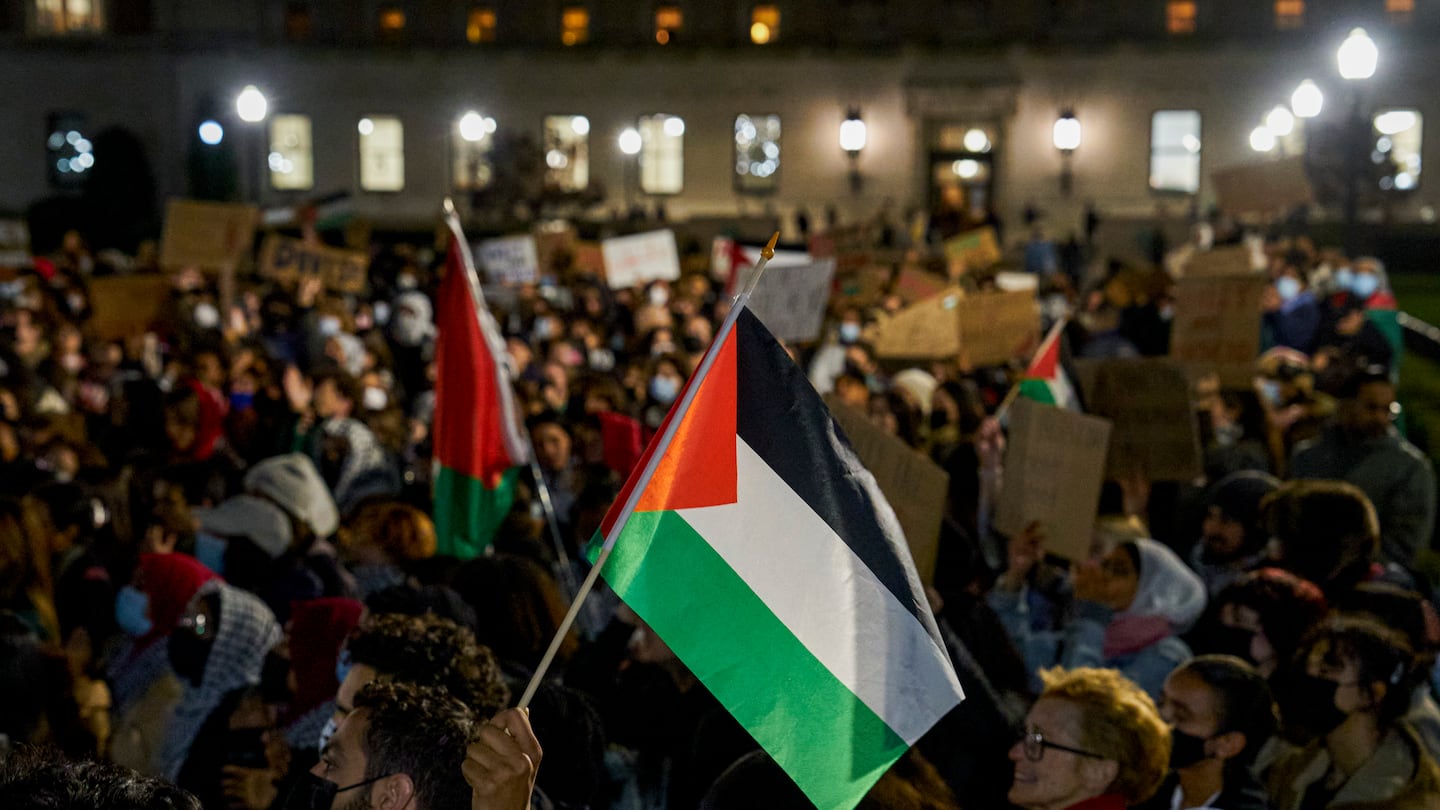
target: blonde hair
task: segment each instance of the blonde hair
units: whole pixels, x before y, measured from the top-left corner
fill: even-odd
[[[1081,711],[1080,747],[1118,763],[1117,775],[1107,791],[1122,796],[1129,807],[1153,796],[1168,772],[1171,744],[1170,732],[1151,697],[1138,686],[1115,670],[1094,668],[1063,669],[1057,667],[1039,672],[1043,687],[1040,698],[1066,701]]]
[[[382,501],[364,504],[349,522],[346,532],[342,532],[342,547],[351,548],[363,544],[371,544],[381,549],[396,562],[426,559],[436,554],[437,540],[433,522],[424,512],[408,504],[392,501]]]
[[[1092,552],[1097,552],[1097,556],[1103,556],[1123,544],[1151,537],[1145,523],[1135,516],[1125,515],[1108,515],[1097,518],[1093,526]]]

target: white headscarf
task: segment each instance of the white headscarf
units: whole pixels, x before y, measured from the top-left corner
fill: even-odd
[[[1154,540],[1142,538],[1132,541],[1138,549],[1140,558],[1137,592],[1129,607],[1122,615],[1160,617],[1169,621],[1174,633],[1181,634],[1189,630],[1204,611],[1207,603],[1206,591],[1203,581],[1168,547]]]

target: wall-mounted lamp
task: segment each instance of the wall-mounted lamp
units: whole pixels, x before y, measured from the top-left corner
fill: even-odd
[[[852,191],[858,193],[861,189],[863,181],[858,166],[858,159],[867,142],[867,129],[858,107],[850,107],[845,120],[841,123],[839,131],[839,142],[841,147],[848,155],[850,162],[850,180]]]
[[[1069,195],[1073,186],[1073,179],[1071,161],[1074,152],[1081,144],[1081,126],[1072,109],[1065,108],[1053,125],[1052,140],[1054,147],[1061,153],[1062,169],[1060,177],[1060,187],[1062,195]]]

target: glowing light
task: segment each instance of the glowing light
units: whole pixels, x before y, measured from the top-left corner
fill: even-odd
[[[1266,127],[1279,138],[1289,135],[1294,130],[1295,118],[1291,112],[1282,106],[1277,106],[1268,113],[1265,120]]]
[[[1324,97],[1319,87],[1311,80],[1307,79],[1302,82],[1293,93],[1291,99],[1291,107],[1295,115],[1300,118],[1305,119],[1317,117],[1323,108]]]
[[[458,126],[459,133],[464,140],[471,143],[480,141],[486,133],[484,118],[474,111],[468,111],[459,119]]]
[[[546,160],[547,164],[550,168],[558,170],[568,167],[568,158],[564,153],[558,150],[550,150],[546,156]]]
[[[750,29],[750,36],[753,43],[760,45],[766,44],[770,42],[772,34],[770,26],[762,22],[754,22]]]
[[[1254,129],[1249,136],[1249,142],[1252,149],[1257,152],[1266,153],[1271,151],[1277,146],[1277,139],[1274,133],[1265,126],[1261,126]]]
[[[372,134],[374,130],[374,122],[368,118],[362,118],[358,124],[358,130],[361,135],[368,136]]]
[[[627,128],[618,136],[618,145],[623,154],[632,156],[639,153],[642,147],[642,139],[640,133],[634,128]]]
[[[241,120],[250,123],[257,123],[264,120],[268,112],[268,101],[262,92],[253,85],[247,85],[236,98],[236,109]]]
[[[574,116],[571,120],[571,129],[577,135],[587,135],[590,130],[590,123],[587,117],[583,116]]]
[[[1385,135],[1395,135],[1406,131],[1415,126],[1417,119],[1416,112],[1409,110],[1392,110],[1377,115],[1374,119],[1374,125],[1376,130]]]
[[[989,152],[991,145],[989,138],[983,130],[976,128],[972,128],[965,133],[963,137],[963,145],[966,150],[972,152]]]
[[[685,124],[682,118],[676,117],[669,117],[664,121],[663,128],[666,135],[672,137],[682,137],[685,131]]]
[[[979,174],[980,166],[977,161],[968,159],[962,159],[954,162],[952,166],[952,170],[955,174],[963,179],[972,179]]]
[[[212,146],[220,144],[222,142],[224,135],[223,127],[217,122],[213,120],[206,120],[199,125],[198,131],[198,135],[200,139],[204,144]]]
[[[1080,123],[1071,111],[1066,110],[1055,122],[1052,133],[1053,146],[1061,152],[1071,152],[1079,148],[1082,138],[1082,131]]]
[[[79,155],[71,161],[73,165],[78,163],[79,170],[84,170],[93,167],[95,160],[93,153],[88,152]],[[1407,177],[1409,175],[1401,175]]]
[[[841,149],[851,154],[857,154],[865,148],[868,140],[868,134],[866,125],[859,115],[858,110],[851,110],[846,119],[841,123],[839,131],[839,141]]]
[[[1362,28],[1354,28],[1338,50],[1337,55],[1339,71],[1345,80],[1360,80],[1367,79],[1374,75],[1378,61],[1378,47]]]

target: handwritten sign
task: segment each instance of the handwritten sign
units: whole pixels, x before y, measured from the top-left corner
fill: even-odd
[[[517,235],[481,241],[473,247],[477,262],[483,270],[487,281],[494,283],[520,284],[537,282],[539,274],[539,260],[536,238],[530,235]]]
[[[0,219],[0,268],[13,269],[25,268],[31,266],[30,236],[26,220],[19,218]]]
[[[886,359],[951,359],[957,357],[961,349],[960,331],[957,326],[955,310],[966,298],[960,288],[953,288],[933,297],[916,303],[879,323],[874,334],[873,344],[877,356]]]
[[[995,527],[1008,535],[1020,534],[1031,521],[1039,521],[1046,536],[1046,550],[1076,562],[1088,558],[1113,425],[1106,419],[1081,414],[1019,398],[1009,409],[1009,432],[1004,461],[1005,476],[995,516]]]
[[[913,266],[905,266],[901,270],[896,281],[895,292],[906,302],[918,301],[932,296],[945,289],[949,284],[948,280],[939,275],[928,272],[919,267]]]
[[[1141,474],[1152,481],[1192,481],[1201,475],[1203,470],[1196,418],[1190,399],[1189,382],[1180,366],[1167,359],[1121,359],[1097,361],[1081,361],[1080,379],[1087,384],[1086,399],[1090,412],[1111,420],[1113,426],[1107,472],[1115,481]]]
[[[1211,179],[1220,209],[1234,215],[1254,214],[1261,215],[1280,213],[1297,206],[1314,202],[1314,194],[1305,168],[1303,155],[1282,159],[1226,168],[1212,172]]]
[[[820,337],[835,269],[835,260],[832,258],[813,263],[768,267],[748,305],[776,338],[789,342],[813,342]]]
[[[959,263],[965,272],[986,269],[1001,261],[1002,256],[997,237],[993,227],[985,227],[965,232],[951,238],[944,243],[945,256],[953,263]]]
[[[93,278],[90,283],[90,299],[94,310],[86,328],[101,340],[113,340],[142,335],[161,319],[162,309],[170,299],[170,279],[165,274],[140,274],[128,276],[107,276]]]
[[[259,264],[261,276],[288,283],[303,277],[319,276],[327,288],[343,292],[361,292],[367,287],[368,257],[362,252],[345,250],[307,243],[301,240],[272,234],[263,242]]]
[[[1237,367],[1243,371],[1252,365],[1259,351],[1262,314],[1262,297],[1266,284],[1265,279],[1257,274],[1240,276],[1186,277],[1175,286],[1175,313],[1171,342],[1171,357],[1182,363],[1218,367]]]
[[[1000,292],[969,296],[959,303],[955,313],[958,318],[960,350],[972,365],[979,366],[1003,364],[1023,354],[1037,338],[1039,330],[1039,313],[1034,293],[1026,291],[1016,292]]]
[[[233,268],[252,246],[259,209],[250,205],[172,199],[168,202],[161,246],[160,265],[167,270],[194,266],[207,271],[218,271],[227,267]]]
[[[1181,274],[1186,279],[1231,276],[1246,276],[1254,273],[1251,248],[1245,245],[1235,245],[1194,252],[1183,265]]]
[[[658,279],[674,280],[680,277],[680,263],[674,233],[668,230],[656,231],[603,240],[601,245],[607,282],[612,289],[624,289]]]

